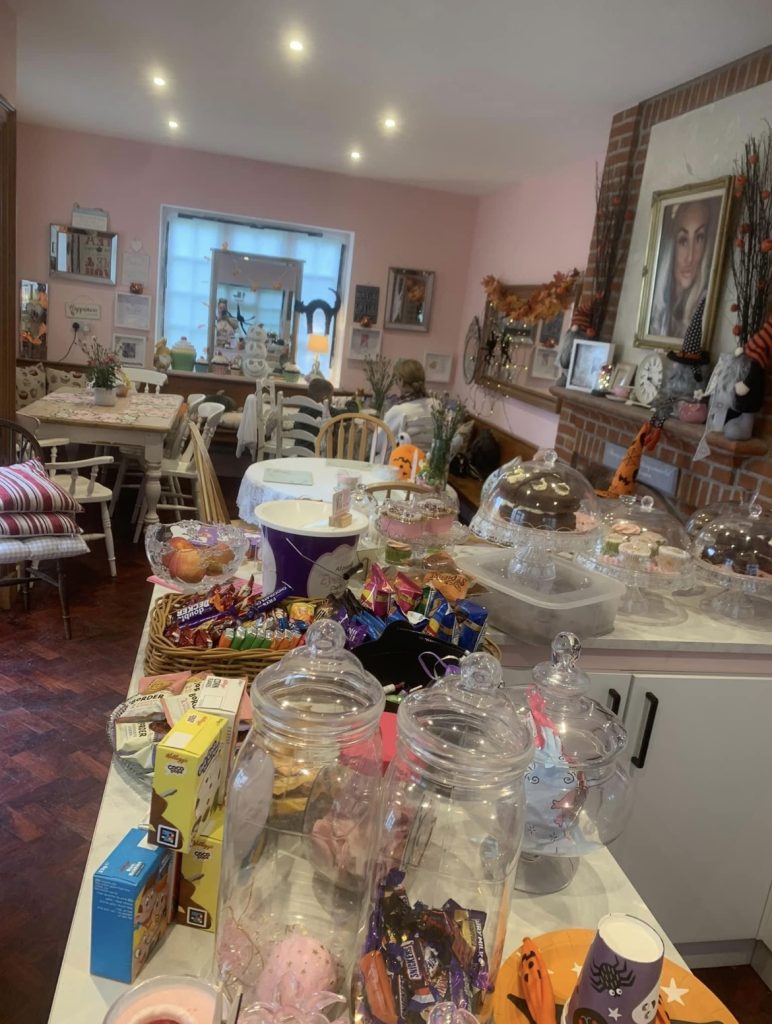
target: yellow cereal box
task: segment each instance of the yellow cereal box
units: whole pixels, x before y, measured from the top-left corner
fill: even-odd
[[[177,923],[209,931],[215,931],[221,868],[221,860],[224,829],[224,808],[217,808],[191,844],[190,852],[181,855],[179,890],[176,919]]]
[[[157,748],[154,772],[150,814],[150,840],[160,846],[168,847],[185,853],[189,852],[192,840],[217,804],[225,766],[227,725],[224,717],[198,712],[189,712],[179,719]]]

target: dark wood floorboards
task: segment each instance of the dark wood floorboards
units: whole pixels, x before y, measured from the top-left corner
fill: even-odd
[[[24,613],[18,598],[10,611],[0,611],[0,1024],[44,1024],[47,1020],[109,762],[105,725],[107,715],[126,692],[150,595],[143,547],[131,545],[126,510],[121,507],[115,523],[119,576],[117,582],[110,579],[103,544],[94,541],[91,555],[68,564],[73,640],[64,642],[56,594],[52,588],[35,586],[31,613]],[[697,972],[744,1024],[772,1024],[772,994],[749,967],[740,967]],[[235,480],[222,481],[229,504],[234,508]]]

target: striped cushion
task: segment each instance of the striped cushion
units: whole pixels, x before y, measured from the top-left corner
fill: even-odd
[[[42,463],[38,460],[34,459],[23,463],[0,468],[0,512],[78,512],[83,511],[77,501],[67,492],[49,478]]]
[[[3,511],[0,515],[0,537],[38,537],[43,536],[80,534],[82,530],[69,515],[56,512],[32,513],[28,512],[12,513]]]

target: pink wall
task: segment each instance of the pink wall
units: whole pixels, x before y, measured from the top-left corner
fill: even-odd
[[[555,271],[585,266],[595,214],[594,190],[596,158],[573,163],[550,175],[516,184],[483,198],[480,202],[469,264],[466,293],[462,311],[461,346],[468,325],[474,315],[482,317],[483,293],[480,282],[485,275],[492,274],[507,283],[538,284],[551,278]],[[475,413],[508,432],[542,446],[553,445],[559,417],[549,411],[475,387],[468,394]],[[469,390],[463,379],[459,347],[455,386],[459,394]]]
[[[68,223],[73,205],[105,208],[110,213],[110,229],[119,232],[119,252],[133,239],[140,239],[151,258],[151,282],[157,281],[160,207],[162,203],[355,232],[352,282],[381,286],[380,319],[382,323],[388,266],[400,265],[435,270],[436,278],[430,331],[425,335],[402,332],[384,333],[383,352],[390,357],[456,350],[467,279],[467,270],[478,200],[472,197],[171,147],[23,124],[18,132],[18,277],[46,280],[49,223]],[[49,360],[61,359],[71,340],[69,322],[64,315],[64,301],[87,298],[102,304],[102,319],[93,326],[102,343],[111,342],[115,288],[99,285],[66,283],[54,277],[50,283],[49,326]],[[341,384],[355,387],[363,382],[360,364],[344,360]],[[348,347],[351,308],[344,330]],[[157,285],[149,289],[155,300]]]
[[[14,13],[7,5],[4,0],[0,0],[0,95],[14,106],[16,102],[16,18]]]

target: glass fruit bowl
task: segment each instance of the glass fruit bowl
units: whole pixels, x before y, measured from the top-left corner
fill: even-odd
[[[184,520],[170,524],[158,523],[146,531],[145,539],[146,555],[155,575],[166,582],[186,592],[203,591],[214,585],[231,579],[244,560],[249,544],[248,538],[240,528],[224,524],[207,524],[194,520]]]

